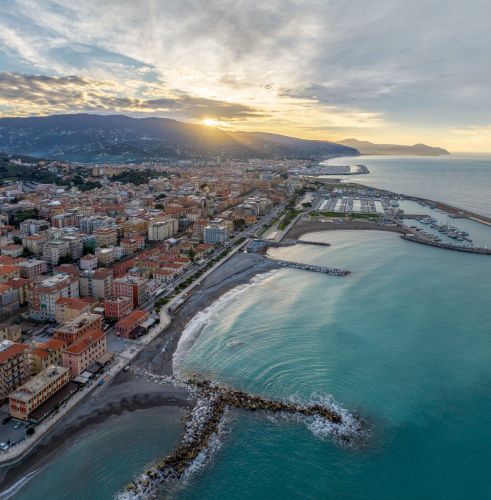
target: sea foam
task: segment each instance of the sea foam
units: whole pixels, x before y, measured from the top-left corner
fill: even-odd
[[[205,309],[199,312],[188,322],[183,331],[173,357],[173,370],[177,377],[180,375],[180,367],[186,355],[192,347],[204,329],[210,322],[214,318],[232,302],[252,287],[256,286],[274,274],[276,270],[272,270],[255,276],[247,283],[237,286],[227,292]]]

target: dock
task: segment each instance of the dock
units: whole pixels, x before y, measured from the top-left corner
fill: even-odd
[[[468,253],[472,253],[484,255],[491,255],[491,249],[480,247],[474,247],[466,245],[455,245],[443,243],[428,239],[419,238],[415,235],[411,234],[406,234],[401,236],[405,240],[427,245],[445,249],[464,252]]]

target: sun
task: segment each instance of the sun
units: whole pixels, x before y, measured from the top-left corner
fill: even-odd
[[[206,118],[202,120],[202,123],[207,126],[214,127],[216,127],[220,125],[220,123],[218,120],[211,118]]]

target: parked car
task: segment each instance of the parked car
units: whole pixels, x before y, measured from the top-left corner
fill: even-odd
[[[9,416],[5,417],[2,421],[2,425],[6,425],[12,418],[11,416]]]
[[[5,442],[1,442],[0,445],[0,449],[5,451],[8,450],[9,447],[8,446]]]
[[[14,429],[19,429],[17,428],[21,427],[22,423],[20,422],[18,422],[14,425]]]

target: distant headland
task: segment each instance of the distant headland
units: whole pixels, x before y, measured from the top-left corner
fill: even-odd
[[[447,150],[437,147],[432,147],[421,143],[412,145],[411,146],[405,145],[377,144],[366,141],[362,141],[352,138],[338,141],[339,144],[357,149],[362,155],[405,155],[428,156],[437,156],[450,154]]]

